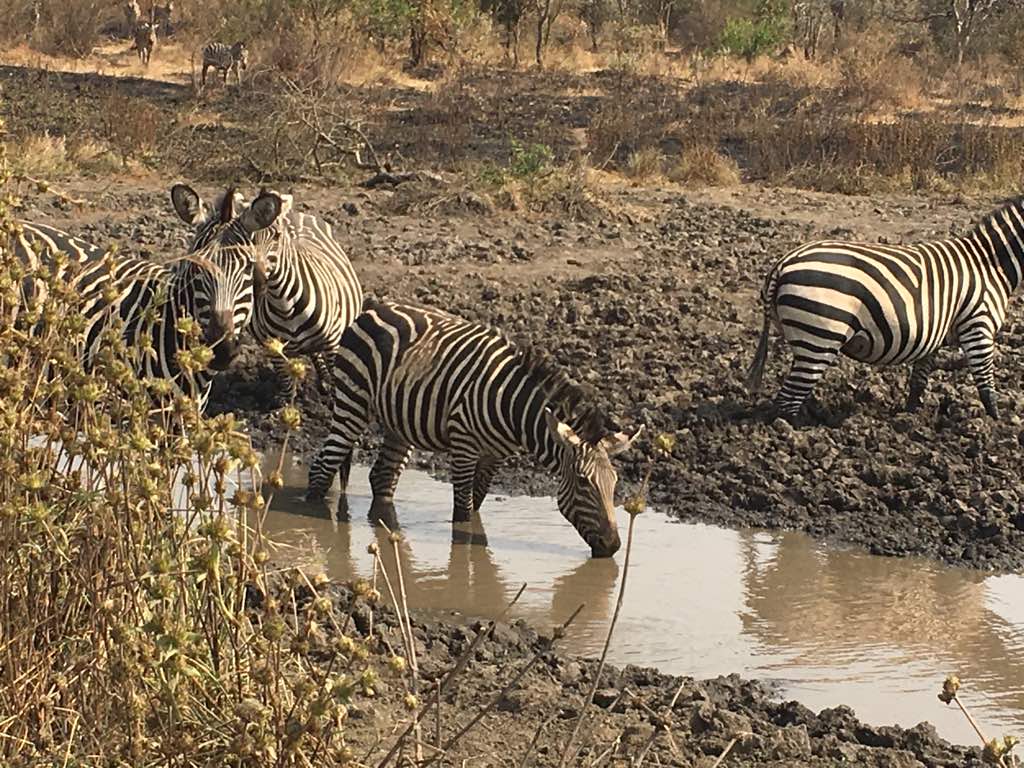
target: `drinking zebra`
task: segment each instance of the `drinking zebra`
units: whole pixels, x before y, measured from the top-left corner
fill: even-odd
[[[247,326],[253,314],[255,266],[261,255],[253,247],[254,234],[271,226],[288,211],[290,201],[270,192],[263,194],[237,216],[232,209],[222,214],[229,222],[199,250],[185,258],[166,264],[139,257],[109,257],[103,249],[45,225],[21,222],[12,247],[24,264],[35,269],[42,265],[55,265],[59,276],[67,276],[80,299],[80,309],[87,323],[82,340],[82,355],[87,368],[91,368],[102,345],[102,338],[112,322],[123,322],[123,336],[130,349],[150,348],[154,353],[138,355],[136,372],[139,376],[170,379],[178,391],[195,397],[203,407],[214,373],[227,368],[239,351],[237,334]],[[186,341],[178,327],[179,318],[192,317],[201,329],[203,342],[212,348],[212,359],[190,380],[179,365],[178,354]],[[22,297],[29,302],[44,299],[46,294],[25,283]],[[67,256],[67,266],[57,266],[57,254]],[[234,194],[229,192],[223,199],[234,202]]]
[[[563,373],[534,352],[518,348],[496,330],[433,309],[392,303],[371,303],[346,331],[333,362],[334,402],[330,434],[310,467],[307,499],[322,499],[340,468],[342,494],[339,509],[347,511],[345,496],[353,447],[373,417],[384,427],[384,444],[369,474],[373,495],[371,515],[392,517],[394,491],[412,447],[450,452],[454,494],[453,521],[465,521],[481,506],[500,461],[515,454],[529,453],[559,478],[557,500],[562,515],[572,523],[596,557],[613,555],[620,546],[613,501],[617,477],[609,458],[627,449],[635,438],[606,428],[606,418]]]
[[[241,71],[247,69],[248,53],[244,42],[239,41],[230,46],[219,42],[210,43],[202,49],[202,55],[201,85],[205,86],[208,69],[212,67],[221,72],[225,86],[229,73],[233,70],[240,85],[241,81]]]
[[[134,36],[134,43],[132,49],[137,51],[140,62],[145,66],[148,66],[152,53],[156,46],[157,37],[156,32],[156,26],[148,22],[141,22],[135,27]]]
[[[322,390],[326,388],[330,373],[324,356],[337,350],[345,330],[362,308],[363,294],[361,285],[349,259],[336,240],[331,225],[311,215],[293,211],[277,226],[259,233],[257,240],[265,246],[266,262],[257,265],[257,290],[256,305],[250,329],[257,342],[278,339],[284,342],[284,356],[310,355],[317,369]],[[208,209],[197,192],[187,185],[177,184],[170,190],[174,209],[182,220],[194,227],[194,247],[200,246],[217,228],[203,211]],[[283,397],[288,398],[295,394],[296,381],[286,373],[287,359],[279,356],[272,359],[283,388]]]
[[[773,320],[794,352],[793,364],[775,399],[782,416],[792,419],[824,373],[842,353],[854,359],[876,365],[912,363],[907,409],[913,411],[920,406],[934,362],[934,354],[947,339],[960,345],[987,414],[999,418],[993,379],[994,338],[1004,322],[1008,301],[1021,282],[1024,271],[1024,198],[1019,198],[992,212],[962,237],[900,246],[830,241],[807,244],[782,257],[769,271],[761,292],[765,320],[747,383],[754,392],[760,387],[768,351],[769,330]]]

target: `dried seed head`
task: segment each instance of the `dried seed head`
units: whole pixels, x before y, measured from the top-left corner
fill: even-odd
[[[390,658],[388,662],[388,665],[392,671],[398,674],[404,672],[407,666],[406,660],[404,657],[395,655]]]
[[[624,504],[625,511],[632,516],[634,516],[644,513],[646,506],[646,500],[644,496],[639,494],[628,499]]]
[[[283,356],[284,350],[284,342],[276,338],[270,338],[265,341],[264,344],[265,349],[273,355]]]
[[[417,696],[411,693],[407,693],[404,698],[403,702],[406,709],[410,711],[415,711],[419,706],[419,700]]]
[[[279,490],[284,487],[284,479],[282,473],[276,470],[273,470],[268,477],[268,482],[271,487],[276,490]]]
[[[957,695],[960,686],[960,682],[958,677],[954,675],[950,675],[944,680],[942,691],[937,697],[944,703],[949,704]]]
[[[375,542],[371,542],[367,547],[367,552],[372,555],[379,555],[379,545]]]
[[[291,359],[287,365],[287,374],[299,382],[305,379],[307,375],[307,367],[305,362],[297,359]]]
[[[296,430],[300,427],[301,421],[301,414],[299,410],[293,406],[287,406],[281,410],[281,420],[288,429],[292,430]]]
[[[667,433],[660,433],[655,440],[655,444],[657,448],[665,453],[671,453],[675,446],[676,442],[676,438],[674,435]]]

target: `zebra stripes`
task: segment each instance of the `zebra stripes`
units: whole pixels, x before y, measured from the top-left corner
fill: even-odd
[[[322,499],[340,468],[342,491],[341,509],[347,509],[344,495],[354,444],[374,417],[385,430],[384,444],[370,472],[374,515],[392,516],[394,491],[412,447],[450,452],[454,494],[453,521],[465,521],[481,506],[500,461],[515,454],[529,453],[559,478],[557,497],[560,512],[574,525],[595,556],[611,556],[620,546],[613,501],[617,477],[609,458],[628,448],[635,437],[606,431],[606,418],[594,407],[586,404],[582,391],[541,357],[520,349],[495,330],[433,309],[391,303],[371,304],[346,331],[333,363],[334,397],[330,434],[309,468],[309,499]]]
[[[234,71],[238,83],[241,84],[241,71],[247,69],[248,52],[244,42],[239,41],[230,46],[219,42],[210,43],[203,48],[202,53],[201,86],[205,86],[208,69],[212,67],[221,72],[225,85],[230,72]]]
[[[254,233],[270,227],[287,212],[291,202],[272,193],[263,194],[237,216],[230,212],[230,223],[215,233],[204,246],[189,257],[165,264],[134,257],[107,257],[104,250],[52,227],[22,222],[13,244],[22,262],[34,269],[47,264],[55,264],[58,254],[66,255],[69,266],[58,270],[58,274],[69,275],[87,325],[82,338],[83,361],[91,369],[107,329],[115,322],[123,323],[122,335],[129,349],[149,349],[153,352],[137,356],[137,375],[169,379],[179,391],[194,397],[204,406],[214,372],[226,369],[239,351],[237,334],[247,326],[253,315],[255,264],[259,257],[252,244]],[[187,342],[178,327],[178,320],[187,316],[198,321],[203,340],[214,352],[206,368],[190,376],[183,373],[177,355]],[[38,301],[46,297],[36,284],[23,284],[24,301]],[[223,198],[232,202],[235,196],[229,191]]]
[[[753,390],[759,389],[767,356],[770,325],[774,321],[794,353],[793,365],[775,399],[781,415],[793,418],[820,378],[841,354],[875,365],[913,363],[907,405],[909,411],[919,408],[938,348],[948,339],[960,345],[988,415],[998,418],[993,376],[995,337],[1004,321],[1009,298],[1020,285],[1024,271],[1024,197],[991,213],[963,237],[899,246],[829,241],[807,244],[785,255],[771,268],[760,295],[766,313],[759,343],[747,382]]]
[[[149,22],[141,22],[136,25],[134,32],[134,41],[133,48],[137,51],[140,62],[145,66],[148,66],[157,41],[156,25]]]
[[[345,330],[362,309],[363,291],[351,262],[336,240],[331,226],[314,216],[292,211],[279,226],[261,233],[258,238],[266,247],[266,264],[257,266],[258,295],[250,329],[254,337],[261,342],[276,338],[284,342],[285,356],[310,355],[320,375],[322,387],[326,385],[328,367],[323,356],[338,349]],[[198,213],[207,209],[198,194],[188,186],[180,184],[171,189],[172,202],[179,217],[194,228],[194,243],[199,246],[216,228],[216,218]],[[295,381],[284,371],[287,361],[276,356],[273,361],[288,398],[295,393]]]

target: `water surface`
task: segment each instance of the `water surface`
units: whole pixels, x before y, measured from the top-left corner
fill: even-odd
[[[732,530],[674,522],[655,511],[638,517],[626,598],[609,656],[612,662],[656,666],[664,672],[700,678],[732,673],[779,683],[782,694],[816,710],[847,703],[866,723],[910,726],[927,719],[949,740],[973,745],[977,738],[959,712],[936,699],[946,673],[956,673],[964,683],[963,698],[988,735],[1024,732],[1024,577],[992,575],[911,558],[883,558],[820,544],[801,534]],[[396,505],[404,536],[401,545],[410,608],[488,618],[500,612],[524,581],[530,585],[512,613],[541,628],[561,623],[581,603],[587,605],[561,645],[568,652],[599,656],[622,572],[623,550],[614,559],[594,560],[574,529],[559,515],[554,499],[492,495],[472,523],[452,527],[450,486],[408,469],[399,483]],[[386,534],[366,519],[370,498],[366,467],[352,467],[350,494],[351,523],[333,522],[303,500],[305,468],[286,467],[286,488],[276,496],[265,527],[275,540],[291,545],[290,556],[324,563],[332,577],[343,580],[371,574],[370,541],[386,542]],[[628,516],[619,509],[619,522],[624,542]]]

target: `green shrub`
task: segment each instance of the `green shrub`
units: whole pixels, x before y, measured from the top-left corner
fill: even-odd
[[[525,145],[514,139],[511,142],[511,152],[509,170],[512,176],[519,179],[526,179],[535,178],[549,168],[554,158],[551,148],[544,144],[536,143]]]

